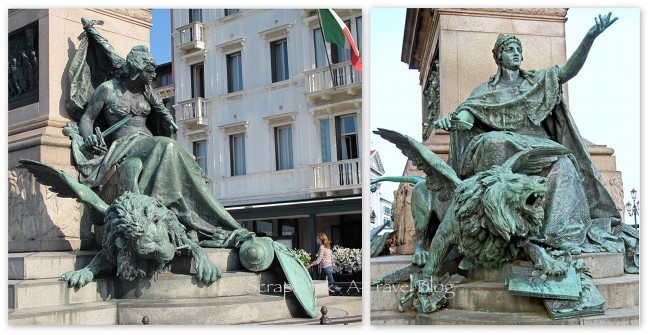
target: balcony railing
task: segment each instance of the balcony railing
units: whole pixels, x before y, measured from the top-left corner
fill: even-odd
[[[203,98],[200,97],[180,102],[175,106],[177,115],[177,119],[179,123],[189,128],[200,125],[207,125],[207,101]]]
[[[354,84],[360,84],[362,80],[361,72],[357,71],[348,60],[347,62],[338,63],[331,66],[331,73],[329,67],[323,67],[313,70],[307,72],[307,84],[309,88],[309,93],[322,92],[336,87],[347,86]]]
[[[360,189],[362,181],[361,178],[361,164],[360,159],[354,159],[348,160],[324,163],[312,166],[313,172],[313,179],[312,192],[329,192],[334,191]]]
[[[177,29],[180,38],[179,47],[183,52],[187,53],[196,50],[201,50],[205,49],[204,32],[204,27],[202,22],[193,22]]]

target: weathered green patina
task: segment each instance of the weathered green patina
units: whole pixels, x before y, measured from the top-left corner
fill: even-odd
[[[99,215],[94,215],[92,224],[106,226],[101,249],[91,263],[83,269],[66,273],[62,277],[70,286],[83,287],[97,275],[116,273],[123,280],[138,280],[151,276],[155,277],[167,270],[178,249],[189,249],[195,263],[197,279],[208,285],[221,278],[221,271],[208,258],[204,247],[238,248],[246,244],[242,254],[242,263],[253,271],[262,271],[269,268],[277,256],[293,291],[310,316],[315,317],[315,290],[308,272],[297,258],[286,256],[287,250],[273,241],[255,238],[253,233],[242,227],[215,198],[209,188],[207,176],[191,155],[180,144],[170,137],[177,129],[172,116],[151,86],[155,73],[155,62],[147,46],[134,46],[124,60],[95,28],[101,21],[82,19],[84,31],[79,37],[82,41],[70,64],[69,77],[70,86],[69,113],[77,122],[69,122],[63,130],[72,140],[72,152],[79,175],[79,182],[63,171],[41,163],[20,159],[21,166],[28,169],[38,180],[62,197],[74,197],[87,204]]]
[[[433,123],[435,127],[452,131],[449,165],[412,138],[382,129],[375,132],[398,146],[428,178],[421,180],[406,181],[414,183],[411,202],[416,231],[413,264],[376,280],[374,284],[389,283],[405,278],[407,274],[419,271],[425,276],[436,275],[444,258],[455,244],[464,256],[459,268],[470,269],[476,266],[494,267],[516,258],[531,258],[541,278],[563,276],[574,264],[553,256],[558,253],[577,254],[584,252],[626,252],[626,272],[638,272],[638,235],[621,223],[620,215],[604,186],[600,183],[598,173],[565,103],[562,98],[561,85],[576,75],[584,63],[595,38],[617,20],[609,15],[596,17],[596,23],[588,32],[580,45],[564,66],[556,66],[538,71],[528,71],[518,68],[523,60],[521,43],[514,35],[499,35],[493,50],[493,57],[498,66],[497,73],[476,88],[467,100],[461,103],[455,112]],[[598,303],[586,302],[574,306],[578,309]],[[562,310],[561,315],[572,315]]]

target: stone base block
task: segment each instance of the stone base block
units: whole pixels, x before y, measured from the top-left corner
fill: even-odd
[[[117,325],[117,307],[113,301],[99,302],[60,306],[56,306],[28,309],[9,310],[8,323],[11,325]]]
[[[97,279],[80,288],[69,288],[66,282],[56,279],[37,279],[35,280],[9,280],[8,284],[9,292],[9,309],[24,309],[49,306],[54,306],[111,300],[114,299],[115,286],[113,279]]]
[[[8,258],[8,279],[13,280],[36,279],[59,278],[64,273],[73,270],[77,270],[83,268],[92,260],[96,253],[95,251],[71,251],[67,252],[43,252],[21,253],[9,253]]]
[[[448,308],[475,311],[514,313],[544,312],[546,311],[540,298],[517,296],[508,293],[507,288],[501,283],[477,282],[470,282],[458,285],[454,289],[455,295],[449,302]],[[630,308],[639,305],[639,286],[638,275],[626,275],[621,277],[594,279],[594,283],[605,299],[605,309],[611,309]]]
[[[143,317],[147,316],[151,325],[219,325],[257,323],[267,321],[289,318],[293,317],[286,306],[285,299],[281,296],[271,296],[260,295],[254,296],[225,297],[198,299],[175,299],[171,300],[157,299],[141,299],[118,302],[118,324],[133,325],[142,324]]]
[[[385,256],[375,257],[371,258],[370,264],[370,277],[372,281],[388,273],[398,269],[411,263],[412,255],[391,255]]]
[[[453,310],[444,310],[429,314],[419,315],[414,312],[410,312],[400,313],[396,311],[373,311],[371,317],[371,324],[374,325],[639,325],[639,312],[638,308],[629,308],[627,309],[606,310],[605,315],[582,318],[578,318],[562,320],[553,320],[545,314],[537,314],[477,312]]]
[[[229,296],[255,295],[260,293],[260,275],[255,273],[243,272],[223,272],[222,277],[214,283],[206,285],[199,281],[194,276],[173,274],[162,274],[155,283],[153,279],[145,279],[141,281],[122,281],[116,280],[118,291],[117,295],[119,299],[166,299],[189,298],[211,298]]]

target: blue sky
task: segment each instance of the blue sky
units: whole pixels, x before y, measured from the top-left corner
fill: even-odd
[[[150,31],[150,42],[151,50],[157,63],[160,64],[171,62],[171,57],[172,53],[171,46],[171,34],[170,13],[170,9],[152,9],[152,27]]]

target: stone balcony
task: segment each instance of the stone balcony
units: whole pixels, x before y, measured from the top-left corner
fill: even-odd
[[[312,173],[312,183],[310,191],[312,197],[357,194],[361,194],[362,182],[361,163],[360,159],[352,159],[318,164],[310,166]]]
[[[204,24],[201,22],[193,22],[189,24],[176,29],[179,35],[179,41],[177,46],[181,54],[182,59],[186,61],[186,62],[192,58],[199,57],[205,57],[206,49],[205,51],[204,28]]]
[[[176,113],[177,122],[179,125],[191,130],[206,127],[208,126],[207,107],[207,100],[203,98],[200,97],[180,102],[174,106]]]
[[[315,103],[326,104],[333,100],[341,99],[340,95],[346,95],[350,98],[360,98],[362,90],[362,73],[354,69],[350,61],[334,64],[330,67],[323,67],[312,70],[305,71],[305,77],[307,90],[307,97],[310,103]]]

